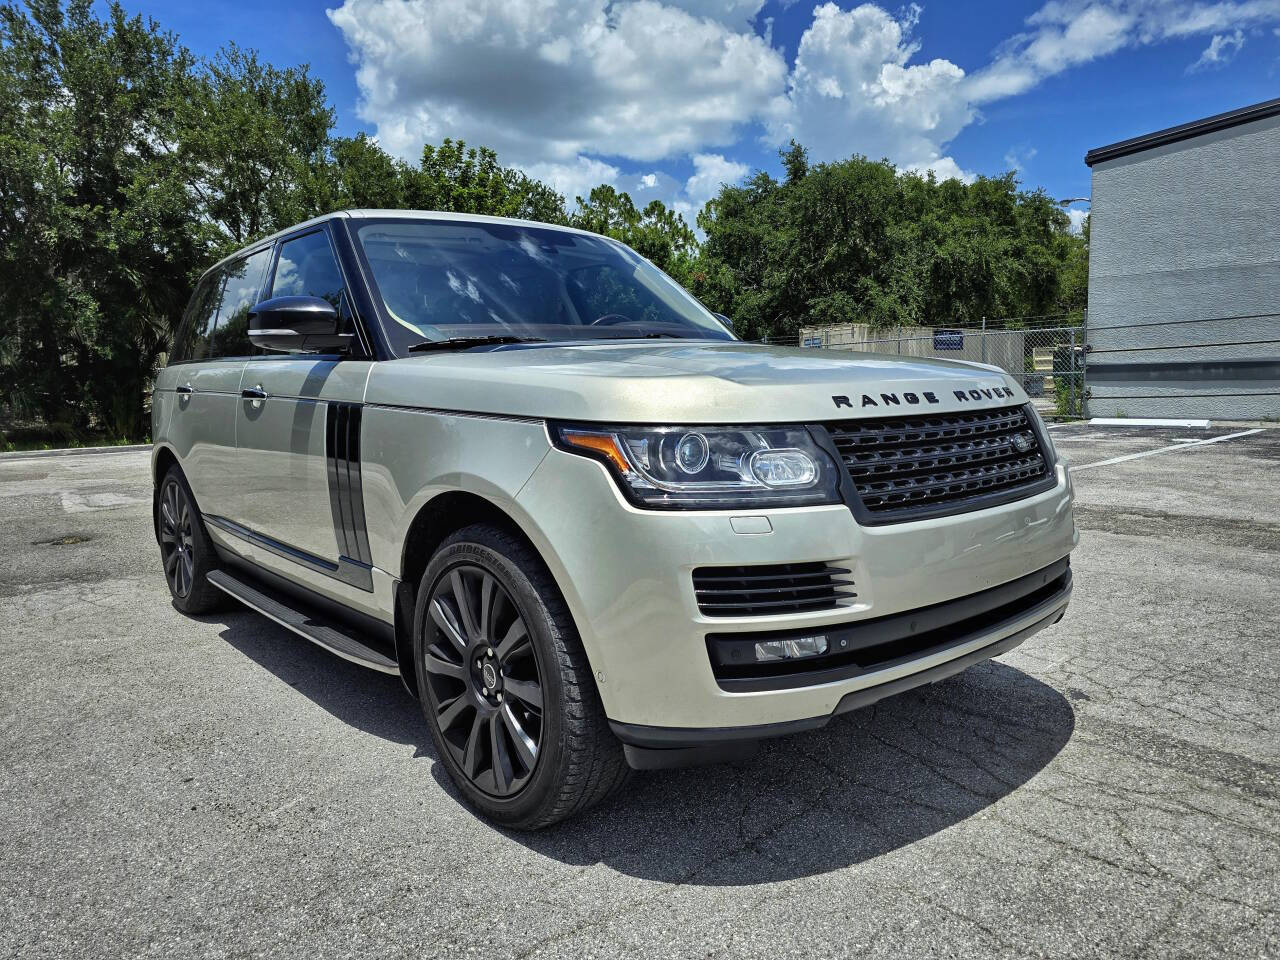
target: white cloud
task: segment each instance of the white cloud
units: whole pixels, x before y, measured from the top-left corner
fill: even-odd
[[[925,176],[931,172],[938,181],[954,179],[966,184],[973,183],[976,179],[976,173],[964,170],[949,156],[930,161],[906,165],[904,169]]]
[[[541,161],[523,165],[524,171],[530,176],[546,183],[564,196],[571,208],[577,196],[586,197],[591,189],[601,184],[614,182],[620,173],[619,168],[599,160],[581,156],[565,163]]]
[[[831,2],[815,8],[813,21],[801,38],[787,93],[774,102],[769,129],[778,142],[793,138],[807,146],[814,160],[831,160],[862,152],[873,159],[886,157],[911,170],[934,169],[939,176],[967,177],[951,157],[942,155],[946,144],[973,119],[975,113],[962,94],[963,69],[943,58],[911,65],[920,45],[910,37],[919,16],[919,7],[911,6],[896,19],[881,8],[868,3],[846,12]]]
[[[1089,210],[1083,209],[1069,208],[1066,212],[1070,220],[1070,232],[1077,234],[1082,233],[1084,221],[1089,217]]]
[[[992,62],[966,79],[966,94],[976,105],[1025,92],[1045,78],[1112,53],[1120,49],[1259,25],[1280,19],[1280,0],[1224,0],[1217,2],[1193,0],[1051,0],[1025,20],[1029,29],[1009,39],[999,48]]]
[[[749,173],[749,167],[745,164],[727,160],[722,154],[694,154],[693,159],[695,173],[685,182],[684,197],[691,207],[694,215],[704,206],[707,201],[718,194],[723,184],[734,185]]]
[[[530,170],[539,163],[573,166],[590,154],[649,161],[734,142],[743,123],[760,114],[785,83],[784,57],[750,29],[746,19],[761,7],[755,0],[683,0],[680,5],[644,0],[347,0],[328,15],[344,36],[357,69],[361,118],[376,125],[380,142],[397,155],[415,157],[422,143],[449,136],[494,147],[502,158]],[[741,19],[741,27],[731,27],[715,17]]]
[[[764,0],[665,0],[669,5],[681,8],[694,16],[713,19],[734,27],[743,27],[752,20],[764,5]]]
[[[1187,71],[1189,73],[1205,69],[1216,68],[1224,66],[1236,56],[1245,43],[1245,37],[1242,30],[1237,29],[1233,34],[1221,34],[1213,36],[1210,43],[1201,54],[1198,60],[1188,66]]]
[[[644,189],[653,189],[657,184],[658,177],[657,173],[649,173],[640,177],[639,182],[640,187]]]

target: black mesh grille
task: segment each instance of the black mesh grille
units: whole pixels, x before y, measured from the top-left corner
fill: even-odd
[[[856,597],[850,570],[820,562],[807,563],[725,567],[704,567],[693,570],[693,581],[699,609],[706,616],[733,617],[818,611],[837,607],[842,602]]]
[[[1049,465],[1023,406],[1005,408],[833,423],[826,426],[867,512],[885,520],[906,518],[930,507],[933,514],[962,511],[971,498],[1032,487],[1049,476]]]

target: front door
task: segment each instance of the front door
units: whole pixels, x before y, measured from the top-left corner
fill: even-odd
[[[359,426],[365,387],[371,364],[368,360],[301,354],[274,354],[249,358],[241,378],[236,435],[240,478],[231,520],[258,545],[312,573],[322,573],[369,590],[369,556],[359,472]],[[338,305],[341,314],[351,317],[343,278],[326,230],[321,228],[282,241],[271,284],[265,296],[319,296]]]

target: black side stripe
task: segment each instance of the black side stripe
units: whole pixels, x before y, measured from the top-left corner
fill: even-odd
[[[358,404],[328,403],[326,418],[326,451],[332,516],[339,548],[342,556],[367,565],[371,563],[371,558],[364,511],[360,459],[360,432],[362,409]]]

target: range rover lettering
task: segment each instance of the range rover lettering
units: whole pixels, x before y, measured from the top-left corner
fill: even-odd
[[[537,829],[585,809],[619,787],[628,772],[745,757],[760,739],[824,726],[830,718],[1001,654],[1062,617],[1071,594],[1072,488],[1045,426],[1014,379],[993,366],[749,344],[645,259],[617,241],[579,230],[497,218],[407,211],[350,211],[319,218],[258,242],[212,267],[199,281],[153,393],[155,531],[173,604],[190,615],[211,611],[228,595],[341,658],[399,677],[420,703],[438,757],[469,802],[502,825]]]

